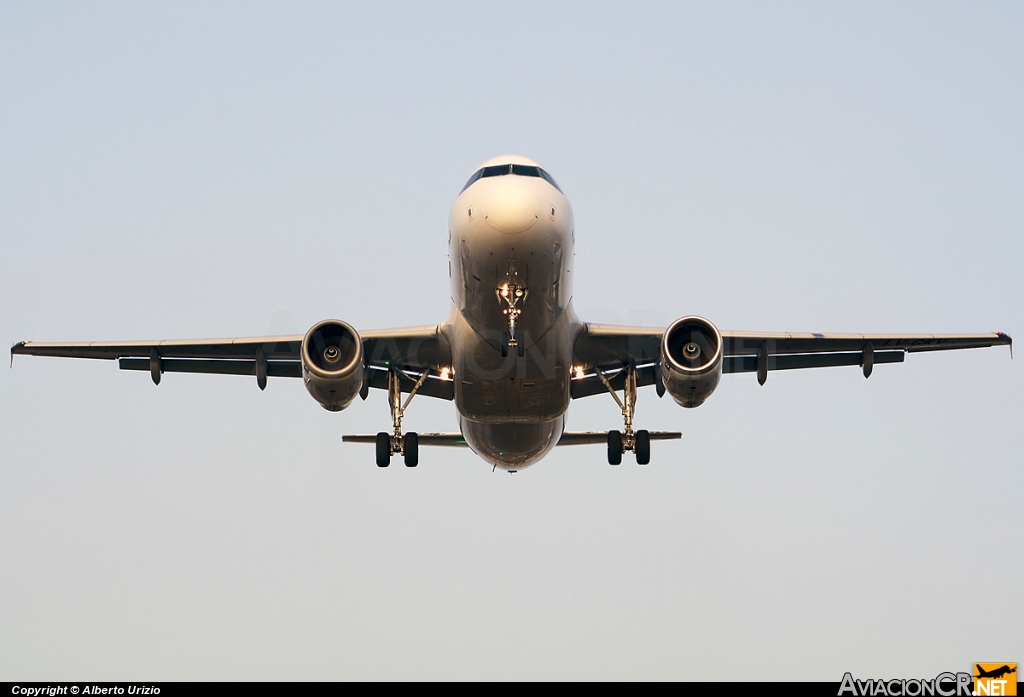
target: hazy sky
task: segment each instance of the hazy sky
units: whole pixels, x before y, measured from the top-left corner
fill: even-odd
[[[652,324],[699,312],[726,330],[1024,333],[1024,7],[1019,3],[490,4],[1,3],[0,17],[0,339],[7,341],[192,338],[301,332],[328,316],[368,329],[440,322],[449,303],[445,222],[454,196],[479,163],[502,152],[529,155],[552,172],[574,205],[577,227],[575,307],[584,319]],[[705,405],[689,411],[642,389],[637,427],[682,430],[683,441],[654,444],[651,466],[607,466],[603,447],[564,448],[518,475],[496,472],[468,451],[423,448],[418,469],[374,467],[372,446],[341,445],[342,433],[374,433],[390,424],[382,391],[340,414],[323,411],[296,380],[273,379],[262,394],[252,378],[168,374],[160,386],[107,362],[21,357],[0,374],[0,679],[652,678],[656,679],[926,677],[981,661],[1023,661],[1024,376],[1005,348],[912,356],[865,379],[855,367],[771,374],[762,388],[753,375],[728,375]],[[609,396],[572,404],[570,429],[616,428],[622,418]],[[421,431],[454,429],[454,406],[427,398],[414,400],[405,427]]]

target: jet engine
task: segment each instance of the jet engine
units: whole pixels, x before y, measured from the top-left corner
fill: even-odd
[[[710,321],[697,316],[689,316],[677,320],[666,331],[662,339],[659,377],[666,390],[680,406],[691,408],[700,406],[717,387],[722,373],[723,358],[721,333]]]
[[[342,411],[352,402],[362,387],[364,373],[362,341],[355,329],[346,323],[336,320],[327,320],[314,325],[303,338],[300,355],[303,380],[307,389],[316,401],[329,411]]]

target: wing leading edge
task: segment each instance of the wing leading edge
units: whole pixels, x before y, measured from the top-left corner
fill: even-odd
[[[759,354],[766,353],[765,365],[768,371],[841,366],[865,366],[865,359],[872,364],[903,363],[906,353],[977,348],[1008,345],[1012,354],[1012,338],[1003,332],[979,334],[860,334],[782,333],[722,331],[723,349],[723,373],[758,372]],[[606,393],[606,389],[594,369],[601,368],[615,389],[622,389],[625,379],[624,365],[635,365],[638,387],[657,383],[656,369],[665,328],[635,327],[588,323],[574,345],[574,365],[577,369],[571,384],[572,398]]]
[[[11,356],[25,355],[112,360],[117,360],[120,369],[152,372],[156,382],[161,373],[192,373],[284,377],[301,378],[300,352],[303,335],[195,340],[176,340],[129,342],[20,342],[11,347]],[[366,387],[387,389],[387,372],[393,368],[400,371],[402,391],[408,393],[425,370],[431,372],[420,389],[419,394],[450,400],[454,398],[451,381],[439,378],[440,368],[451,364],[450,348],[438,325],[420,327],[360,332],[367,368]]]

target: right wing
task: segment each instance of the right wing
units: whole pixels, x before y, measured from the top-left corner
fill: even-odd
[[[199,340],[176,340],[129,342],[21,342],[11,347],[11,356],[26,355],[116,360],[121,370],[149,371],[157,383],[160,374],[176,372],[214,374],[285,377],[301,378],[300,350],[303,335]],[[425,370],[431,373],[417,393],[448,400],[453,400],[453,382],[439,378],[440,368],[451,364],[450,348],[438,325],[409,328],[359,332],[367,367],[365,384],[369,387],[387,389],[387,372],[392,368],[400,369],[402,392],[409,392]]]

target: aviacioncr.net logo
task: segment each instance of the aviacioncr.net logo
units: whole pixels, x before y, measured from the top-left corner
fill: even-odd
[[[1017,693],[1017,663],[974,663],[974,670],[975,688],[972,694],[978,697],[998,696],[1003,697],[1014,697]]]
[[[964,672],[953,673],[947,672],[941,673],[933,679],[895,679],[887,680],[875,679],[857,680],[848,672],[844,674],[837,696],[849,695],[856,697],[973,697],[972,686],[972,674]]]

